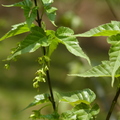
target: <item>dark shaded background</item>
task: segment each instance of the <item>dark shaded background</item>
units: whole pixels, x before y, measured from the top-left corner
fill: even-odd
[[[22,34],[24,35],[19,35],[0,42],[0,85],[0,120],[27,120],[33,108],[26,110],[22,112],[18,112],[25,108],[32,100],[33,102],[33,97],[37,94],[44,92],[49,91],[45,83],[40,83],[40,91],[37,93],[37,90],[32,87],[32,81],[35,76],[35,72],[39,67],[37,62],[37,58],[41,55],[41,51],[39,49],[34,53],[22,55],[17,62],[12,62],[9,70],[4,69],[4,65],[6,62],[1,60],[7,59],[5,58],[10,54],[10,49],[14,47],[20,40],[23,40],[26,34]],[[52,83],[54,90],[63,91],[81,90],[86,88],[90,88],[96,93],[97,99],[96,101],[99,105],[101,109],[100,113],[98,116],[97,120],[105,120],[106,115],[110,106],[112,99],[115,94],[115,88],[110,87],[111,82],[110,78],[94,78],[86,79],[75,77],[68,77],[67,74],[70,73],[77,73],[82,72],[88,69],[89,67],[88,63],[83,59],[76,57],[72,55],[67,51],[63,45],[59,45],[57,50],[53,53],[52,58],[50,72]],[[107,23],[120,18],[119,14],[120,4],[119,0],[110,0],[113,9],[117,18],[114,16],[105,0],[55,0],[53,6],[58,7],[56,22],[57,26],[66,26],[74,29],[75,33],[79,33],[87,31],[90,29],[99,25]],[[98,65],[102,59],[107,61],[108,57],[107,53],[109,49],[109,46],[106,41],[105,37],[93,37],[91,38],[79,38],[80,45],[86,53],[90,58],[93,65]],[[0,37],[2,37],[5,33],[11,29],[11,26],[20,22],[24,22],[25,19],[23,15],[23,11],[19,8],[16,7],[12,8],[7,8],[0,6]],[[115,111],[111,119],[112,120],[120,120],[120,97],[115,108]],[[11,4],[21,0],[0,0],[0,4]],[[46,18],[46,16],[44,16],[48,29],[56,29],[52,25]],[[60,109],[62,109],[63,105]]]

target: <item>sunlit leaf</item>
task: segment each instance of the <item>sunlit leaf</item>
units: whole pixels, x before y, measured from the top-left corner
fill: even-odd
[[[0,41],[1,41],[7,38],[12,37],[16,35],[22,34],[23,33],[31,31],[30,30],[27,25],[25,21],[24,23],[20,23],[12,26],[12,29],[1,38],[0,37]],[[35,26],[33,23],[31,27]]]
[[[55,23],[56,14],[57,8],[53,7],[46,7],[46,13],[49,19],[52,23],[55,27],[56,26]]]
[[[42,0],[42,1],[44,5],[44,6],[48,6],[54,2],[53,0]]]
[[[21,42],[19,43],[17,48],[14,49],[16,50],[14,50],[12,55],[11,56],[6,59],[9,60],[15,57],[16,56],[29,52],[30,53],[36,51],[39,47],[43,46],[44,47],[48,46],[50,44],[47,38],[45,33],[42,28],[36,26],[31,29],[31,33]]]
[[[85,37],[100,36],[110,36],[115,35],[120,33],[120,22],[116,21],[112,21],[111,23],[104,24],[90,30],[84,33],[80,34],[77,34],[74,36],[79,37]]]
[[[53,25],[56,26],[55,24],[56,12],[57,8],[49,6],[51,5],[52,2],[53,4],[53,0],[42,0],[42,1],[44,8],[45,11],[47,16]]]
[[[61,38],[66,36],[67,37],[71,37],[74,33],[75,32],[71,29],[67,27],[59,27],[56,32],[56,35],[60,37],[61,37]]]
[[[80,34],[74,36],[79,37],[84,37],[101,36],[109,36],[107,42],[111,44],[111,46],[109,51],[109,55],[110,59],[109,57],[110,62],[107,62],[107,64],[104,64],[104,62],[100,65],[93,68],[82,74],[81,74],[77,76],[88,77],[108,77],[108,76],[112,77],[112,85],[113,87],[115,77],[119,76],[118,72],[117,72],[120,66],[120,48],[119,50],[120,42],[120,22],[116,21],[112,21],[111,23],[104,24],[90,30],[90,31]],[[109,67],[108,65],[109,63]]]
[[[92,102],[95,100],[96,96],[93,91],[92,91],[89,89],[83,89],[85,90],[80,90],[71,92],[63,93],[56,93],[56,94],[59,98],[60,102],[61,101],[67,102],[74,106],[77,104],[81,103],[82,102],[88,104],[92,103]]]
[[[35,100],[27,106],[24,110],[37,105],[40,104],[48,102],[50,102],[49,99],[49,94],[45,93],[39,95],[37,95],[33,98],[35,98]]]
[[[110,62],[108,61],[102,61],[102,64],[101,64],[97,66],[93,67],[85,72],[84,73],[76,74],[72,74],[69,76],[73,76],[84,77],[111,77],[112,70],[110,64]]]
[[[35,21],[37,15],[37,11],[38,7],[28,8],[30,7],[25,7],[24,10],[24,16],[26,17],[26,21],[28,25],[29,29],[33,21]]]
[[[47,30],[46,32],[48,40],[50,41],[50,44],[47,51],[47,55],[50,56],[51,56],[51,55],[53,52],[57,47],[59,43],[59,41],[57,37],[55,35],[55,31],[51,30]]]
[[[61,28],[58,28],[56,32],[56,36],[57,36],[61,43],[65,45],[69,52],[76,56],[78,56],[84,58],[90,63],[90,61],[86,54],[85,54],[79,45],[79,43],[77,39],[75,39],[77,38],[72,35],[74,34],[73,30],[69,29],[71,28],[63,27],[59,27]]]
[[[112,67],[112,85],[113,87],[114,80],[115,74],[116,76],[116,71],[119,69],[120,65],[120,34],[119,34],[112,36],[108,38],[108,43],[112,44],[111,45],[109,52],[110,59],[109,57],[110,60],[110,63]]]
[[[93,116],[97,115],[100,111],[100,109],[98,105],[99,104],[94,104],[91,109],[91,111],[90,111],[92,116]]]
[[[96,115],[98,114],[100,110],[99,111],[99,106],[96,104],[92,106],[92,107],[84,103],[79,103],[81,104],[76,105],[73,109],[66,112],[62,113],[61,118],[61,120],[94,120]]]
[[[111,62],[109,61],[102,61],[102,64],[101,64],[97,66],[93,67],[85,72],[84,73],[76,74],[71,74],[70,76],[87,77],[112,77],[112,83],[111,83],[113,87],[113,85],[115,77],[119,77],[120,76],[120,72],[119,71],[115,71],[116,73],[113,74],[114,71],[112,71],[116,68],[113,67],[116,67],[112,65],[111,67]],[[116,69],[118,70],[120,70],[120,69]]]
[[[30,28],[32,23],[35,19],[37,15],[37,11],[38,7],[34,6],[36,7],[33,7],[33,2],[30,0],[25,0],[21,2],[20,2],[10,5],[4,5],[2,6],[9,7],[14,7],[12,6],[17,7],[21,7],[24,11],[24,16],[26,17],[26,21],[28,25],[29,29]]]
[[[23,0],[22,2],[14,3],[16,4],[6,5],[2,5],[5,7],[14,7],[12,6],[20,7],[24,7],[22,8],[27,7],[32,7],[32,1],[30,0]]]

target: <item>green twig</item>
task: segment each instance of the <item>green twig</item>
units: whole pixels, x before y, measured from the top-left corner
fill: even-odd
[[[119,87],[113,100],[111,106],[107,115],[106,120],[109,120],[115,106],[117,102],[118,96],[119,98],[120,91],[120,87]]]
[[[47,70],[46,73],[48,83],[50,94],[50,100],[52,104],[54,110],[56,110],[55,102],[52,88],[50,77],[49,70]],[[39,27],[41,27],[41,24],[42,18],[40,18],[38,9],[37,12],[37,18],[36,22],[37,22]],[[47,48],[43,47],[43,52],[44,56],[46,53],[46,49]],[[37,0],[34,0],[35,6],[37,6]]]

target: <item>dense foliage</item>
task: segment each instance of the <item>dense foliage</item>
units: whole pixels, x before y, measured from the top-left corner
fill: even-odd
[[[100,65],[93,67],[89,70],[83,73],[79,74],[73,74],[69,76],[90,77],[111,77],[111,84],[113,88],[115,82],[118,78],[117,91],[115,97],[112,102],[111,107],[108,113],[106,120],[109,120],[110,117],[120,92],[120,84],[118,79],[120,75],[119,71],[120,67],[119,49],[120,27],[120,22],[116,21],[112,21],[111,23],[104,24],[92,29],[87,32],[79,34],[74,34],[73,30],[67,27],[58,27],[55,23],[56,12],[57,8],[50,6],[55,1],[51,0],[39,0],[39,2],[36,0],[23,0],[23,1],[10,5],[2,5],[8,7],[19,7],[23,9],[26,20],[25,22],[13,25],[11,30],[2,37],[1,36],[0,41],[20,34],[28,32],[27,36],[21,41],[17,45],[11,52],[11,55],[7,57],[7,61],[17,60],[18,56],[22,55],[26,53],[32,53],[39,49],[39,48],[43,51],[43,55],[38,58],[38,63],[40,67],[36,72],[36,76],[33,80],[33,87],[39,89],[40,82],[44,82],[48,83],[49,93],[45,93],[41,94],[35,96],[35,100],[26,107],[25,109],[41,104],[42,106],[37,110],[33,110],[33,114],[29,116],[34,120],[41,119],[56,120],[60,119],[61,120],[93,120],[97,119],[97,115],[100,110],[99,106],[95,103],[93,103],[96,97],[95,93],[92,90],[88,89],[81,90],[63,93],[54,91],[51,84],[50,74],[51,56],[57,48],[59,44],[63,44],[70,53],[78,57],[83,58],[87,60],[88,64],[91,64],[89,57],[86,55],[80,46],[77,37],[85,37],[104,36],[108,36],[107,41],[111,46],[108,54],[110,60],[102,61]],[[45,13],[48,19],[56,28],[56,30],[50,30],[46,29],[46,25],[42,18]],[[70,105],[73,107],[69,110],[64,111],[66,112],[59,113],[59,104],[62,102]],[[53,111],[48,114],[42,114],[42,109],[52,105]],[[8,68],[10,64],[5,64],[6,68]],[[41,12],[41,16],[39,15],[39,11]]]

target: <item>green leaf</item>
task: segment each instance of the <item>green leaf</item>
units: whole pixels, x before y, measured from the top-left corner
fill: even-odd
[[[41,115],[40,114],[39,119],[41,119],[54,120],[59,120],[59,114],[57,112],[53,112],[55,113],[45,115]]]
[[[56,32],[56,34],[57,36],[62,38],[63,37],[71,37],[74,33],[75,32],[71,29],[67,27],[59,27]]]
[[[53,0],[42,0],[42,1],[44,8],[45,11],[47,16],[53,25],[56,26],[55,24],[56,12],[57,8],[49,6],[53,3]]]
[[[32,120],[41,119],[39,120],[43,119],[42,120],[44,119],[47,120],[45,119],[50,120],[59,120],[59,115],[55,110],[53,113],[44,115],[40,113],[42,112],[39,110],[33,110],[34,113],[30,115],[30,118],[34,119]]]
[[[46,12],[47,16],[54,26],[56,26],[55,21],[57,8],[53,7],[46,7]]]
[[[72,74],[69,76],[73,76],[84,77],[111,77],[112,70],[110,65],[110,61],[102,61],[102,64],[101,64],[97,66],[93,67],[85,72],[84,73],[76,74]]]
[[[79,43],[77,39],[75,39],[77,38],[72,35],[74,34],[73,30],[69,29],[71,28],[63,27],[59,27],[61,28],[58,28],[56,32],[56,36],[59,40],[61,43],[65,45],[69,52],[76,56],[78,56],[84,58],[90,63],[90,61],[88,57],[83,51],[79,45]]]
[[[25,7],[24,10],[24,14],[26,18],[26,22],[27,22],[29,29],[33,21],[35,21],[37,15],[37,11],[38,7],[28,8],[30,7]]]
[[[59,43],[59,41],[57,37],[55,36],[55,32],[52,30],[47,30],[46,32],[47,38],[50,42],[50,44],[47,50],[47,55],[50,56],[51,56],[51,55],[53,52],[57,47]]]
[[[32,7],[32,5],[33,5],[31,0],[23,0],[22,2],[14,3],[16,4],[6,5],[2,5],[5,7],[13,7],[13,6],[25,8],[23,7]]]
[[[98,105],[99,104],[94,104],[91,109],[91,111],[90,111],[92,116],[96,116],[100,111],[100,109]]]
[[[39,104],[50,102],[49,99],[49,94],[45,93],[39,95],[36,95],[34,98],[36,99],[31,103],[24,109],[23,110],[27,109],[31,107],[35,106]]]
[[[104,24],[90,30],[90,31],[80,34],[74,36],[79,37],[84,37],[101,36],[109,36],[107,42],[111,44],[111,46],[109,52],[109,58],[110,56],[109,60],[111,61],[107,64],[105,66],[104,63],[102,65],[95,67],[88,71],[84,73],[79,75],[79,76],[90,77],[90,76],[93,77],[108,77],[108,76],[112,77],[112,84],[111,82],[112,86],[113,86],[115,78],[115,77],[119,76],[119,73],[117,72],[120,66],[120,48],[119,50],[120,42],[120,22],[116,21],[112,21],[111,23]],[[111,66],[109,68],[108,64]],[[107,70],[105,73],[106,68]],[[99,68],[100,66],[100,70]],[[101,69],[102,68],[104,69]]]
[[[86,104],[90,104],[95,100],[96,96],[93,91],[92,91],[89,89],[83,89],[85,90],[81,90],[65,93],[56,93],[57,97],[59,97],[59,100],[62,101],[67,102],[74,106],[77,104],[81,103],[82,102]]]
[[[35,19],[37,15],[37,11],[38,7],[34,6],[36,7],[33,7],[33,2],[30,0],[25,0],[21,2],[20,2],[10,5],[4,5],[2,6],[9,7],[14,7],[12,6],[17,7],[21,7],[24,11],[24,16],[26,17],[26,21],[28,25],[29,29],[30,28],[32,23]]]
[[[77,34],[74,36],[79,37],[85,37],[100,36],[110,36],[115,35],[120,33],[120,22],[116,21],[112,21],[111,23],[104,24],[90,30],[84,33],[80,34]]]
[[[114,79],[115,75],[117,71],[120,67],[120,34],[118,34],[113,36],[112,36],[108,38],[108,43],[112,44],[111,45],[109,52],[110,59],[110,63],[112,67],[112,85],[113,87]]]
[[[1,41],[7,38],[12,37],[16,35],[22,34],[23,33],[31,31],[30,30],[27,25],[25,21],[24,23],[20,23],[12,26],[12,29],[2,37],[0,38],[0,42]],[[35,26],[33,23],[31,27]]]
[[[76,105],[73,109],[66,112],[62,113],[61,118],[61,120],[94,120],[94,117],[98,114],[100,110],[98,105],[96,104],[91,107],[88,105],[84,103],[79,103],[81,104]]]
[[[52,4],[54,1],[52,0],[42,0],[42,1],[44,5],[44,6],[48,6]]]
[[[87,71],[83,73],[77,74],[71,74],[70,76],[87,77],[112,77],[112,80],[111,85],[113,86],[114,81],[115,77],[120,77],[120,72],[119,71],[120,69],[116,68],[118,69],[115,68],[117,67],[112,65],[111,67],[111,62],[109,61],[102,61],[102,64],[101,64],[97,66],[93,67]]]
[[[47,38],[45,33],[42,28],[36,26],[32,28],[31,27],[31,32],[23,41],[19,43],[17,48],[14,49],[16,50],[14,50],[12,55],[11,56],[6,59],[9,60],[10,60],[16,56],[29,52],[30,53],[36,51],[39,47],[43,46],[44,47],[48,46],[50,44]]]

